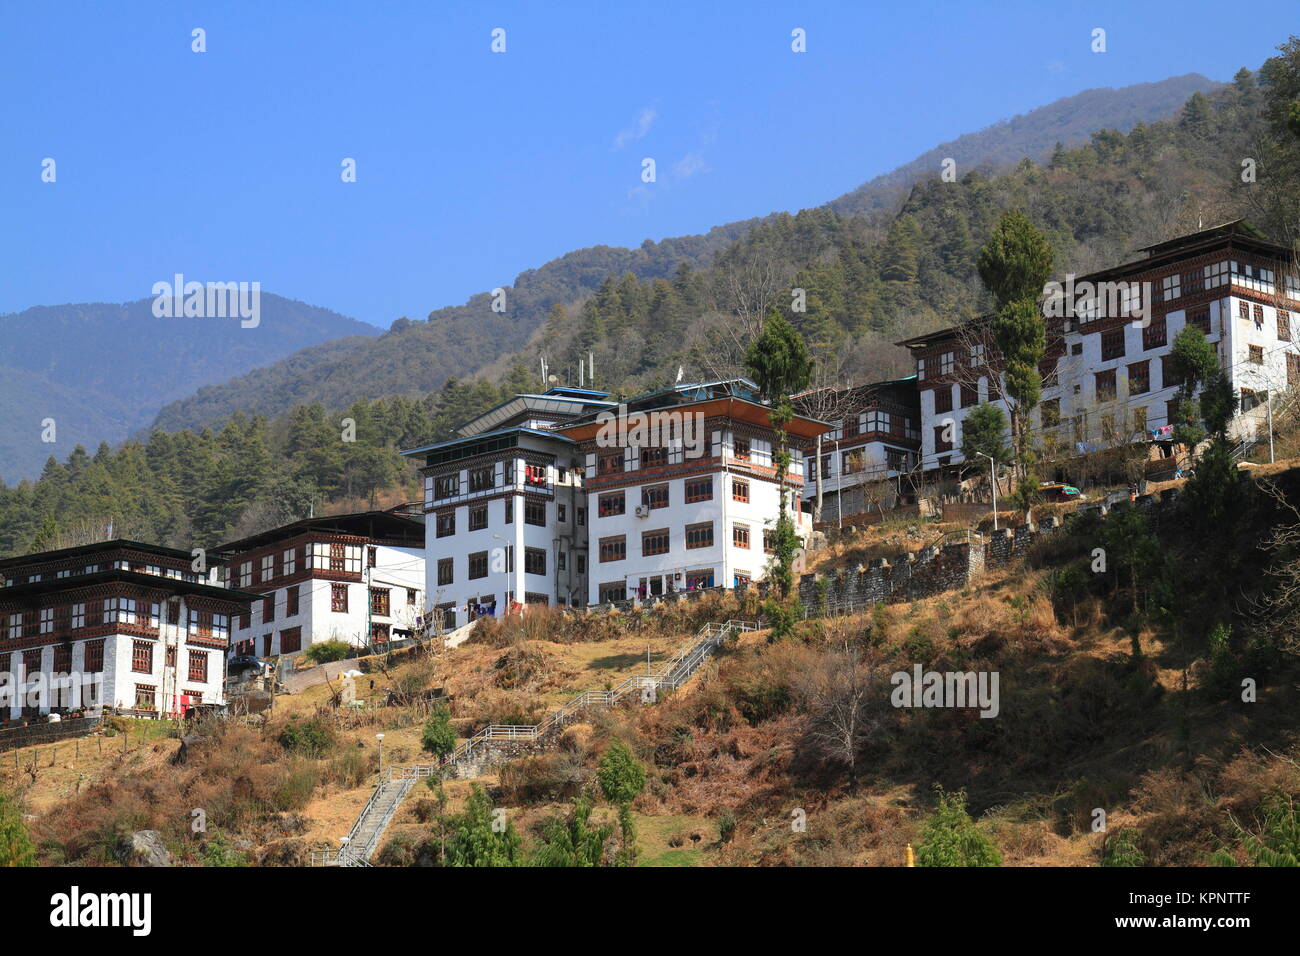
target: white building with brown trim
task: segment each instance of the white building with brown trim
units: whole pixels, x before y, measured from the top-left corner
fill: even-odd
[[[225,662],[233,618],[246,610],[257,595],[219,586],[192,570],[192,553],[121,539],[0,560],[0,719],[28,718],[51,712],[68,713],[97,706],[147,715],[176,715],[196,704],[224,703]]]
[[[376,511],[305,519],[226,544],[217,549],[223,576],[231,587],[256,594],[259,599],[235,621],[231,654],[256,654],[262,657],[299,654],[312,644],[335,639],[359,647],[408,637],[415,631],[424,613],[425,562],[423,521],[391,511]]]
[[[426,585],[429,607],[442,612],[445,627],[460,626],[480,614],[502,613],[517,603],[582,607],[588,595],[588,518],[581,457],[574,441],[557,430],[567,421],[613,406],[605,392],[559,386],[541,394],[520,394],[459,427],[460,437],[404,452],[420,463],[424,486]]]
[[[583,469],[591,558],[587,602],[593,604],[678,591],[732,586],[763,579],[772,552],[771,537],[780,505],[775,464],[776,435],[769,421],[770,408],[760,402],[754,382],[738,379],[697,385],[680,385],[631,399],[619,406],[621,433],[608,410],[559,427],[557,432],[575,444]],[[827,425],[796,414],[787,429],[792,462],[786,478],[787,509],[801,537],[811,530],[811,520],[800,507],[804,481],[804,457]],[[638,422],[645,424],[648,441],[639,438]]]

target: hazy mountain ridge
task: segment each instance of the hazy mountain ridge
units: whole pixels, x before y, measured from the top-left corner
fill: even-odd
[[[259,326],[245,329],[235,318],[158,318],[153,315],[153,298],[123,303],[88,303],[37,307],[0,316],[0,479],[12,481],[37,475],[49,454],[64,458],[75,445],[119,441],[150,423],[162,403],[193,392],[195,386],[219,382],[320,342],[347,335],[363,341],[379,330],[333,311],[268,293],[261,293]],[[57,442],[39,441],[42,419],[55,419]]]
[[[873,179],[828,204],[837,212],[846,215],[862,215],[894,208],[916,181],[939,173],[943,159],[954,159],[959,177],[974,168],[995,168],[1013,164],[1026,157],[1038,163],[1047,161],[1058,143],[1068,147],[1085,141],[1098,129],[1112,129],[1126,133],[1139,124],[1167,118],[1177,112],[1194,92],[1207,93],[1225,84],[1191,73],[1157,82],[1086,90],[939,145],[906,164]]]

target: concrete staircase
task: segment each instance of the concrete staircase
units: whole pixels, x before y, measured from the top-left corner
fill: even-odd
[[[558,731],[589,710],[612,706],[635,696],[645,703],[657,703],[659,692],[678,689],[721,644],[734,635],[757,629],[756,623],[731,620],[705,625],[692,642],[655,672],[630,677],[611,690],[585,692],[573,698],[536,725],[488,725],[464,742],[443,763],[388,768],[340,849],[311,851],[312,866],[370,866],[369,860],[401,802],[418,779],[458,772],[462,768],[481,769],[498,746],[509,748],[528,743],[546,745],[558,737]]]

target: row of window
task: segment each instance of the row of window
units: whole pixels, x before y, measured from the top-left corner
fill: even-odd
[[[671,530],[666,528],[641,532],[641,553],[644,557],[668,554],[671,549]],[[685,549],[711,548],[714,543],[714,522],[704,522],[685,525]],[[603,537],[599,541],[599,562],[604,563],[620,561],[627,558],[627,535]],[[748,550],[751,546],[751,525],[736,522],[733,526],[732,546]],[[772,553],[774,549],[773,531],[765,529],[763,533],[763,545],[765,553]]]
[[[491,572],[502,573],[514,573],[514,546],[496,550],[501,555],[496,566],[492,566],[489,559],[490,551],[473,552],[467,556],[467,577],[471,580],[486,578]],[[526,547],[524,551],[524,570],[526,574],[547,575],[547,550],[538,548]],[[437,584],[441,587],[455,584],[454,558],[441,558],[437,564]],[[579,553],[576,557],[578,574],[586,573],[585,555]],[[567,570],[566,552],[560,552],[557,559],[559,571]]]
[[[433,500],[443,500],[460,496],[462,492],[462,480],[459,471],[426,479],[426,487],[430,492]],[[477,493],[494,490],[497,486],[496,463],[468,469],[466,479],[468,493]],[[548,466],[539,464],[525,463],[524,485],[534,488],[546,488],[548,484]]]
[[[154,673],[154,653],[155,643],[151,641],[134,641],[132,647],[132,672],[150,674]],[[187,648],[187,668],[188,680],[200,683],[208,683],[208,652]],[[166,650],[166,668],[173,670],[176,666],[176,647],[170,645]]]
[[[145,626],[157,630],[160,625],[162,606],[159,602],[139,602],[135,599],[120,597],[8,614],[6,635],[11,640],[110,624]],[[229,616],[191,608],[189,615],[189,633],[220,639],[229,637]],[[180,625],[180,605],[178,601],[168,601],[166,605],[167,624]]]
[[[952,374],[956,368],[956,350],[950,350],[934,356],[917,357],[917,376],[919,382],[930,378]],[[987,349],[984,343],[975,343],[966,348],[965,367],[980,368],[987,364]]]
[[[361,574],[362,550],[360,546],[341,543],[315,542],[302,546],[305,569],[357,574]],[[261,556],[256,567],[251,559],[240,563],[235,578],[238,588],[248,588],[258,584],[264,584],[297,573],[299,548],[290,548],[282,551],[279,556],[271,554]],[[369,545],[366,550],[366,559],[368,567],[375,567],[377,559],[377,548]]]
[[[548,505],[546,501],[530,498],[524,498],[523,517],[525,524],[543,527],[547,525]],[[456,534],[456,510],[454,508],[438,513],[435,517],[436,538],[447,537]],[[488,503],[468,507],[468,531],[487,530],[489,521]],[[514,499],[508,497],[502,501],[505,524],[512,524],[514,520]],[[567,505],[560,503],[556,503],[556,520],[562,524],[568,522]],[[577,525],[585,525],[585,508],[576,508]]]
[[[129,562],[124,559],[102,565],[98,564],[90,564],[78,569],[62,569],[55,572],[52,579],[57,580],[71,577],[77,575],[92,574],[104,569],[125,570],[194,583],[202,579],[199,574],[138,562]],[[46,578],[45,573],[33,573],[20,579],[16,576],[5,577],[3,586],[12,586],[23,583],[38,583]]]
[[[83,673],[96,673],[103,671],[105,639],[85,641],[82,668]],[[56,674],[66,674],[72,671],[72,643],[54,644],[52,672]],[[43,649],[38,647],[22,651],[23,671],[29,675],[40,671]],[[9,666],[9,654],[0,654],[0,670],[7,670]]]

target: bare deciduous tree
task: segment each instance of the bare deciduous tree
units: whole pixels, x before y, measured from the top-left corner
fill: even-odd
[[[888,698],[885,682],[878,678],[869,663],[863,661],[861,651],[851,639],[844,638],[825,650],[813,665],[798,674],[795,692],[801,707],[811,718],[807,740],[818,757],[845,767],[852,782],[856,782],[860,756],[863,749],[882,730]]]

